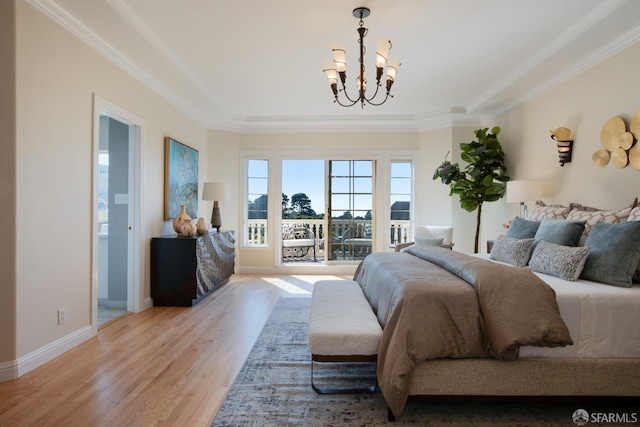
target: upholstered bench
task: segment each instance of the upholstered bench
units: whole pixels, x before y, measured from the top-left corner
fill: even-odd
[[[371,387],[338,389],[330,388],[318,388],[314,382],[314,362],[376,362],[379,344],[382,336],[382,329],[359,284],[351,280],[324,280],[316,283],[313,288],[308,333],[309,348],[312,355],[311,368],[311,385],[316,392],[324,394],[331,393],[344,393],[373,392],[376,388],[376,380]]]

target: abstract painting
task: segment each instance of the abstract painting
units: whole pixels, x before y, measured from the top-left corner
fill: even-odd
[[[186,213],[193,218],[197,218],[198,206],[198,151],[169,137],[165,137],[165,176],[164,221],[175,218],[180,213],[181,205],[185,205]]]

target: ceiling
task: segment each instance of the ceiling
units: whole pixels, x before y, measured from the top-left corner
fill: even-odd
[[[330,130],[363,129],[418,130],[441,127],[452,123],[487,119],[535,97],[640,40],[640,0],[306,0],[28,0],[156,92],[208,127],[244,132],[299,129]],[[393,42],[391,53],[402,61],[390,99],[383,105],[345,108],[336,104],[322,69],[331,56],[331,44],[343,42],[347,51],[347,86],[352,94],[355,90],[358,20],[351,15],[354,8],[366,5],[372,12],[363,24],[367,29],[365,67],[373,74],[377,40],[385,37]]]

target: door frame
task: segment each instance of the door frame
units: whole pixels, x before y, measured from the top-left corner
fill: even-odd
[[[141,207],[142,193],[142,132],[144,120],[94,93],[93,100],[93,144],[92,165],[93,169],[92,202],[92,220],[91,245],[92,249],[91,284],[91,323],[93,331],[97,331],[98,295],[98,212],[97,204],[98,192],[98,177],[99,169],[98,165],[100,124],[100,116],[107,116],[129,126],[129,205],[130,231],[128,241],[129,254],[128,258],[127,311],[134,312],[141,312],[144,308],[144,291],[141,265],[142,253],[142,211]]]

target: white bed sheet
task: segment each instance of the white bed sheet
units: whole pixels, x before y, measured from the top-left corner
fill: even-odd
[[[555,291],[560,313],[570,332],[574,345],[556,348],[525,346],[520,349],[519,357],[609,358],[640,358],[640,285],[636,284],[630,288],[624,288],[583,280],[572,282],[545,274],[534,273],[552,287]],[[488,259],[488,255],[483,254],[478,256]]]

